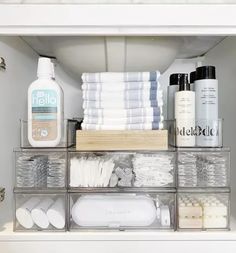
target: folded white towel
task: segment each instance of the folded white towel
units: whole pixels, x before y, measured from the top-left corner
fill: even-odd
[[[131,90],[117,91],[116,93],[112,92],[103,91],[85,90],[87,91],[83,91],[83,98],[84,100],[97,101],[117,101],[136,100],[140,101],[151,100],[161,100],[163,97],[163,92],[162,90],[156,91],[158,90]]]
[[[114,101],[93,101],[85,100],[83,103],[83,109],[126,109],[143,108],[158,107],[162,107],[163,105],[163,100],[161,99],[157,100],[145,100],[147,101],[140,100]]]
[[[140,116],[136,117],[127,117],[119,118],[101,117],[96,117],[85,115],[83,121],[83,123],[88,124],[98,124],[113,125],[111,124],[117,125],[128,124],[147,123],[159,122],[164,120],[163,116],[150,116],[144,117]]]
[[[101,117],[106,118],[104,117],[111,118],[118,118],[135,117],[139,117],[158,116],[162,115],[162,108],[158,107],[145,107],[147,108],[142,107],[144,108],[125,109],[86,109],[84,110],[84,114],[85,116],[88,115],[91,117]]]
[[[115,91],[134,90],[154,90],[158,89],[159,85],[156,81],[152,81],[154,82],[120,82],[96,83],[83,83],[82,86],[82,90],[87,90],[106,91],[110,91],[114,92]]]
[[[160,72],[159,71],[155,71],[153,72],[111,72],[91,73],[86,73],[82,74],[82,78],[83,82],[89,82],[93,83],[104,82],[129,82],[148,81],[154,81],[158,80],[160,76]]]
[[[82,129],[85,130],[152,130],[163,129],[163,123],[161,122],[159,123],[154,123],[136,124],[131,124],[113,125],[115,124],[108,125],[90,124],[88,124],[82,123]]]

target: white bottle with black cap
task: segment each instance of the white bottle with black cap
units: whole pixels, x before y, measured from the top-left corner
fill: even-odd
[[[180,90],[179,89],[180,80],[181,76],[187,75],[184,73],[174,73],[170,75],[169,81],[169,85],[167,88],[167,119],[170,120],[174,120],[175,118],[175,93]]]
[[[218,146],[219,136],[218,138],[219,133],[218,118],[218,80],[216,79],[215,66],[203,66],[196,69],[195,91],[196,99],[196,117],[197,133],[196,142],[197,146],[206,146],[204,147]]]
[[[176,131],[176,145],[179,147],[191,147],[195,146],[195,92],[190,90],[190,85],[188,82],[188,76],[187,74],[183,76],[180,79],[179,91],[175,93],[175,109]]]

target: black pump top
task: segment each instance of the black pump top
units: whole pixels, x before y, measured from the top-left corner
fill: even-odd
[[[196,79],[196,71],[194,71],[190,73],[190,84],[194,83],[194,82]]]
[[[190,90],[190,85],[188,81],[188,74],[183,74],[185,75],[181,76],[180,80],[179,91],[184,91],[188,90],[186,91]]]
[[[171,74],[169,80],[169,85],[180,85],[180,80],[181,76],[183,76],[187,74],[185,73],[173,73],[175,74]]]
[[[215,67],[213,66],[201,66],[203,67],[198,67],[196,70],[196,80],[209,79],[216,79]]]

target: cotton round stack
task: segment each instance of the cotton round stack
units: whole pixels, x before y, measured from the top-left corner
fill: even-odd
[[[83,83],[82,87],[83,93],[83,98],[84,120],[82,124],[82,130],[144,130],[161,129],[163,126],[163,117],[162,113],[163,99],[163,93],[158,82],[160,75],[159,71],[153,72],[115,72],[93,73],[84,73],[82,76]]]

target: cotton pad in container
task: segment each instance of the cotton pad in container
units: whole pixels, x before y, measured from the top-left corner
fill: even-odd
[[[113,195],[100,195],[86,195],[79,198],[74,205],[72,209],[72,218],[77,225],[87,227],[143,227],[149,226],[155,221],[156,217],[156,210],[155,205],[153,201],[150,197],[143,195],[128,194],[124,195],[118,194],[120,195],[111,194]]]

